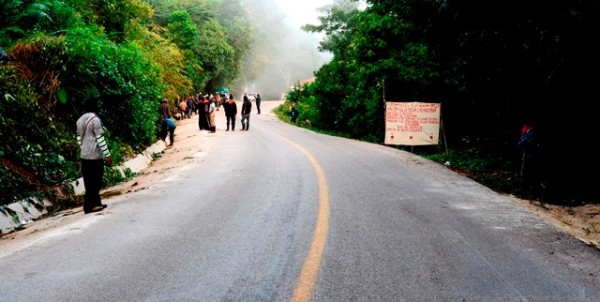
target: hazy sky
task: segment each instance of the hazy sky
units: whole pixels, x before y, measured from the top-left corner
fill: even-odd
[[[321,23],[316,19],[323,14],[318,9],[328,5],[333,4],[334,0],[273,0],[281,9],[287,18],[285,23],[288,24],[292,28],[298,30],[298,35],[303,36],[310,36],[312,40],[319,41],[325,36],[321,33],[307,33],[301,30],[301,26],[308,24],[317,25]],[[329,57],[329,55],[324,55],[325,57]]]
[[[325,36],[320,33],[309,33],[302,30],[302,26],[308,24],[319,24],[317,18],[323,14],[318,9],[328,5],[333,4],[334,0],[245,0],[250,9],[250,16],[252,23],[258,30],[259,43],[255,45],[254,53],[260,52],[259,58],[268,58],[255,69],[241,78],[242,86],[241,91],[256,91],[268,98],[278,98],[292,86],[300,81],[313,77],[315,71],[332,57],[330,53],[322,53],[318,51],[319,42]]]
[[[325,38],[324,33],[311,33],[303,31],[301,27],[307,24],[320,25],[318,18],[325,14],[320,9],[334,4],[336,0],[243,0],[248,9],[253,26],[257,29],[258,42],[253,45],[253,56],[250,56],[247,71],[239,79],[239,91],[260,92],[262,96],[274,99],[278,98],[296,84],[312,78],[320,67],[330,61],[332,57],[332,53],[319,51],[319,42]],[[252,64],[259,62],[258,66]]]
[[[275,3],[280,6],[283,12],[287,15],[291,22],[301,26],[308,23],[316,24],[317,18],[321,14],[318,12],[318,8],[328,5],[333,3],[333,0],[276,0]]]

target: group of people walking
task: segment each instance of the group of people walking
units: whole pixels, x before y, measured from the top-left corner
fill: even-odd
[[[226,124],[227,126],[226,131],[229,131],[231,127],[231,131],[235,131],[236,117],[238,112],[237,105],[234,100],[231,94],[229,100],[223,104],[224,109],[226,118]],[[242,128],[241,130],[245,131],[249,130],[250,122],[250,115],[252,108],[252,104],[248,98],[247,94],[244,94],[242,106],[241,111],[241,120]]]
[[[184,99],[179,102],[178,107],[180,113],[181,119],[190,118],[191,118],[193,112],[197,112],[197,97],[191,96],[185,99]]]
[[[222,105],[225,111],[226,123],[227,126],[226,131],[235,131],[236,117],[238,112],[237,105],[232,95],[230,94],[228,99]],[[250,116],[252,109],[252,104],[249,98],[245,92],[243,97],[243,101],[241,111],[241,117],[242,131],[246,131],[249,130],[250,122]],[[257,108],[260,103],[257,98]]]
[[[235,131],[236,121],[236,117],[238,113],[237,105],[232,94],[219,93],[209,94],[203,94],[201,93],[196,96],[189,97],[185,100],[182,100],[177,106],[182,118],[190,118],[194,112],[199,116],[198,125],[200,130],[207,130],[212,133],[216,133],[216,113],[222,105],[224,110],[226,119],[227,131]],[[167,100],[163,99],[158,111],[160,128],[158,137],[165,142],[168,136],[169,140],[168,146],[172,146],[174,141],[174,133],[176,126],[174,119],[175,117],[171,112]],[[250,116],[252,109],[252,103],[246,92],[244,93],[241,111],[241,117],[242,131],[249,131],[250,123]],[[258,114],[260,114],[260,96],[258,93],[255,98]]]

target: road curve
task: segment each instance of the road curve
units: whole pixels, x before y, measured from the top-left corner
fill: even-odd
[[[224,131],[223,119],[219,117],[217,134],[202,134],[211,144],[198,146],[197,156],[181,159],[189,162],[146,190],[115,197],[106,213],[89,215],[19,250],[0,256],[0,301],[291,301],[548,301],[596,301],[600,294],[600,255],[598,251],[565,234],[494,192],[437,164],[388,147],[319,134],[283,123],[270,114],[253,114],[249,131]],[[178,138],[193,141],[196,136]]]

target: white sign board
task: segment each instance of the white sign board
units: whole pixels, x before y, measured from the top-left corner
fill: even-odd
[[[385,139],[384,143],[388,145],[434,145],[438,144],[440,127],[440,121],[441,103],[407,102],[386,102],[386,124]]]

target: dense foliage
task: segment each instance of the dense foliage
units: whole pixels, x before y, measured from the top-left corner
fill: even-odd
[[[352,137],[382,143],[384,136],[384,101],[442,102],[442,115],[449,153],[433,157],[485,175],[498,175],[485,181],[494,187],[525,195],[530,194],[560,203],[597,202],[599,195],[594,186],[595,174],[600,167],[590,146],[597,127],[589,106],[598,77],[600,46],[594,39],[600,31],[600,5],[593,1],[506,1],[493,3],[453,0],[413,0],[409,1],[369,0],[366,9],[360,10],[356,1],[338,0],[324,12],[319,25],[305,25],[305,31],[326,33],[326,40],[321,43],[321,48],[332,53],[334,58],[316,73],[316,81],[302,88],[311,93],[296,100],[314,111],[312,125],[324,130],[347,133]],[[521,153],[517,144],[523,122],[534,123],[537,133],[537,178],[527,187],[519,187],[521,162]],[[434,153],[445,149],[418,148],[417,152]]]
[[[87,104],[94,103],[107,129],[108,141],[114,163],[119,163],[156,140],[156,110],[161,99],[166,97],[172,105],[179,99],[231,83],[236,77],[245,58],[246,46],[253,37],[251,26],[243,22],[243,10],[239,0],[179,0],[157,1],[127,0],[0,0],[0,46],[10,55],[10,61],[0,67],[0,141],[0,205],[41,194],[57,202],[72,202],[72,197],[64,193],[64,183],[78,178],[78,148],[75,135],[75,123]],[[110,171],[106,176],[108,183],[120,178]],[[228,18],[222,18],[220,14],[227,8]]]

